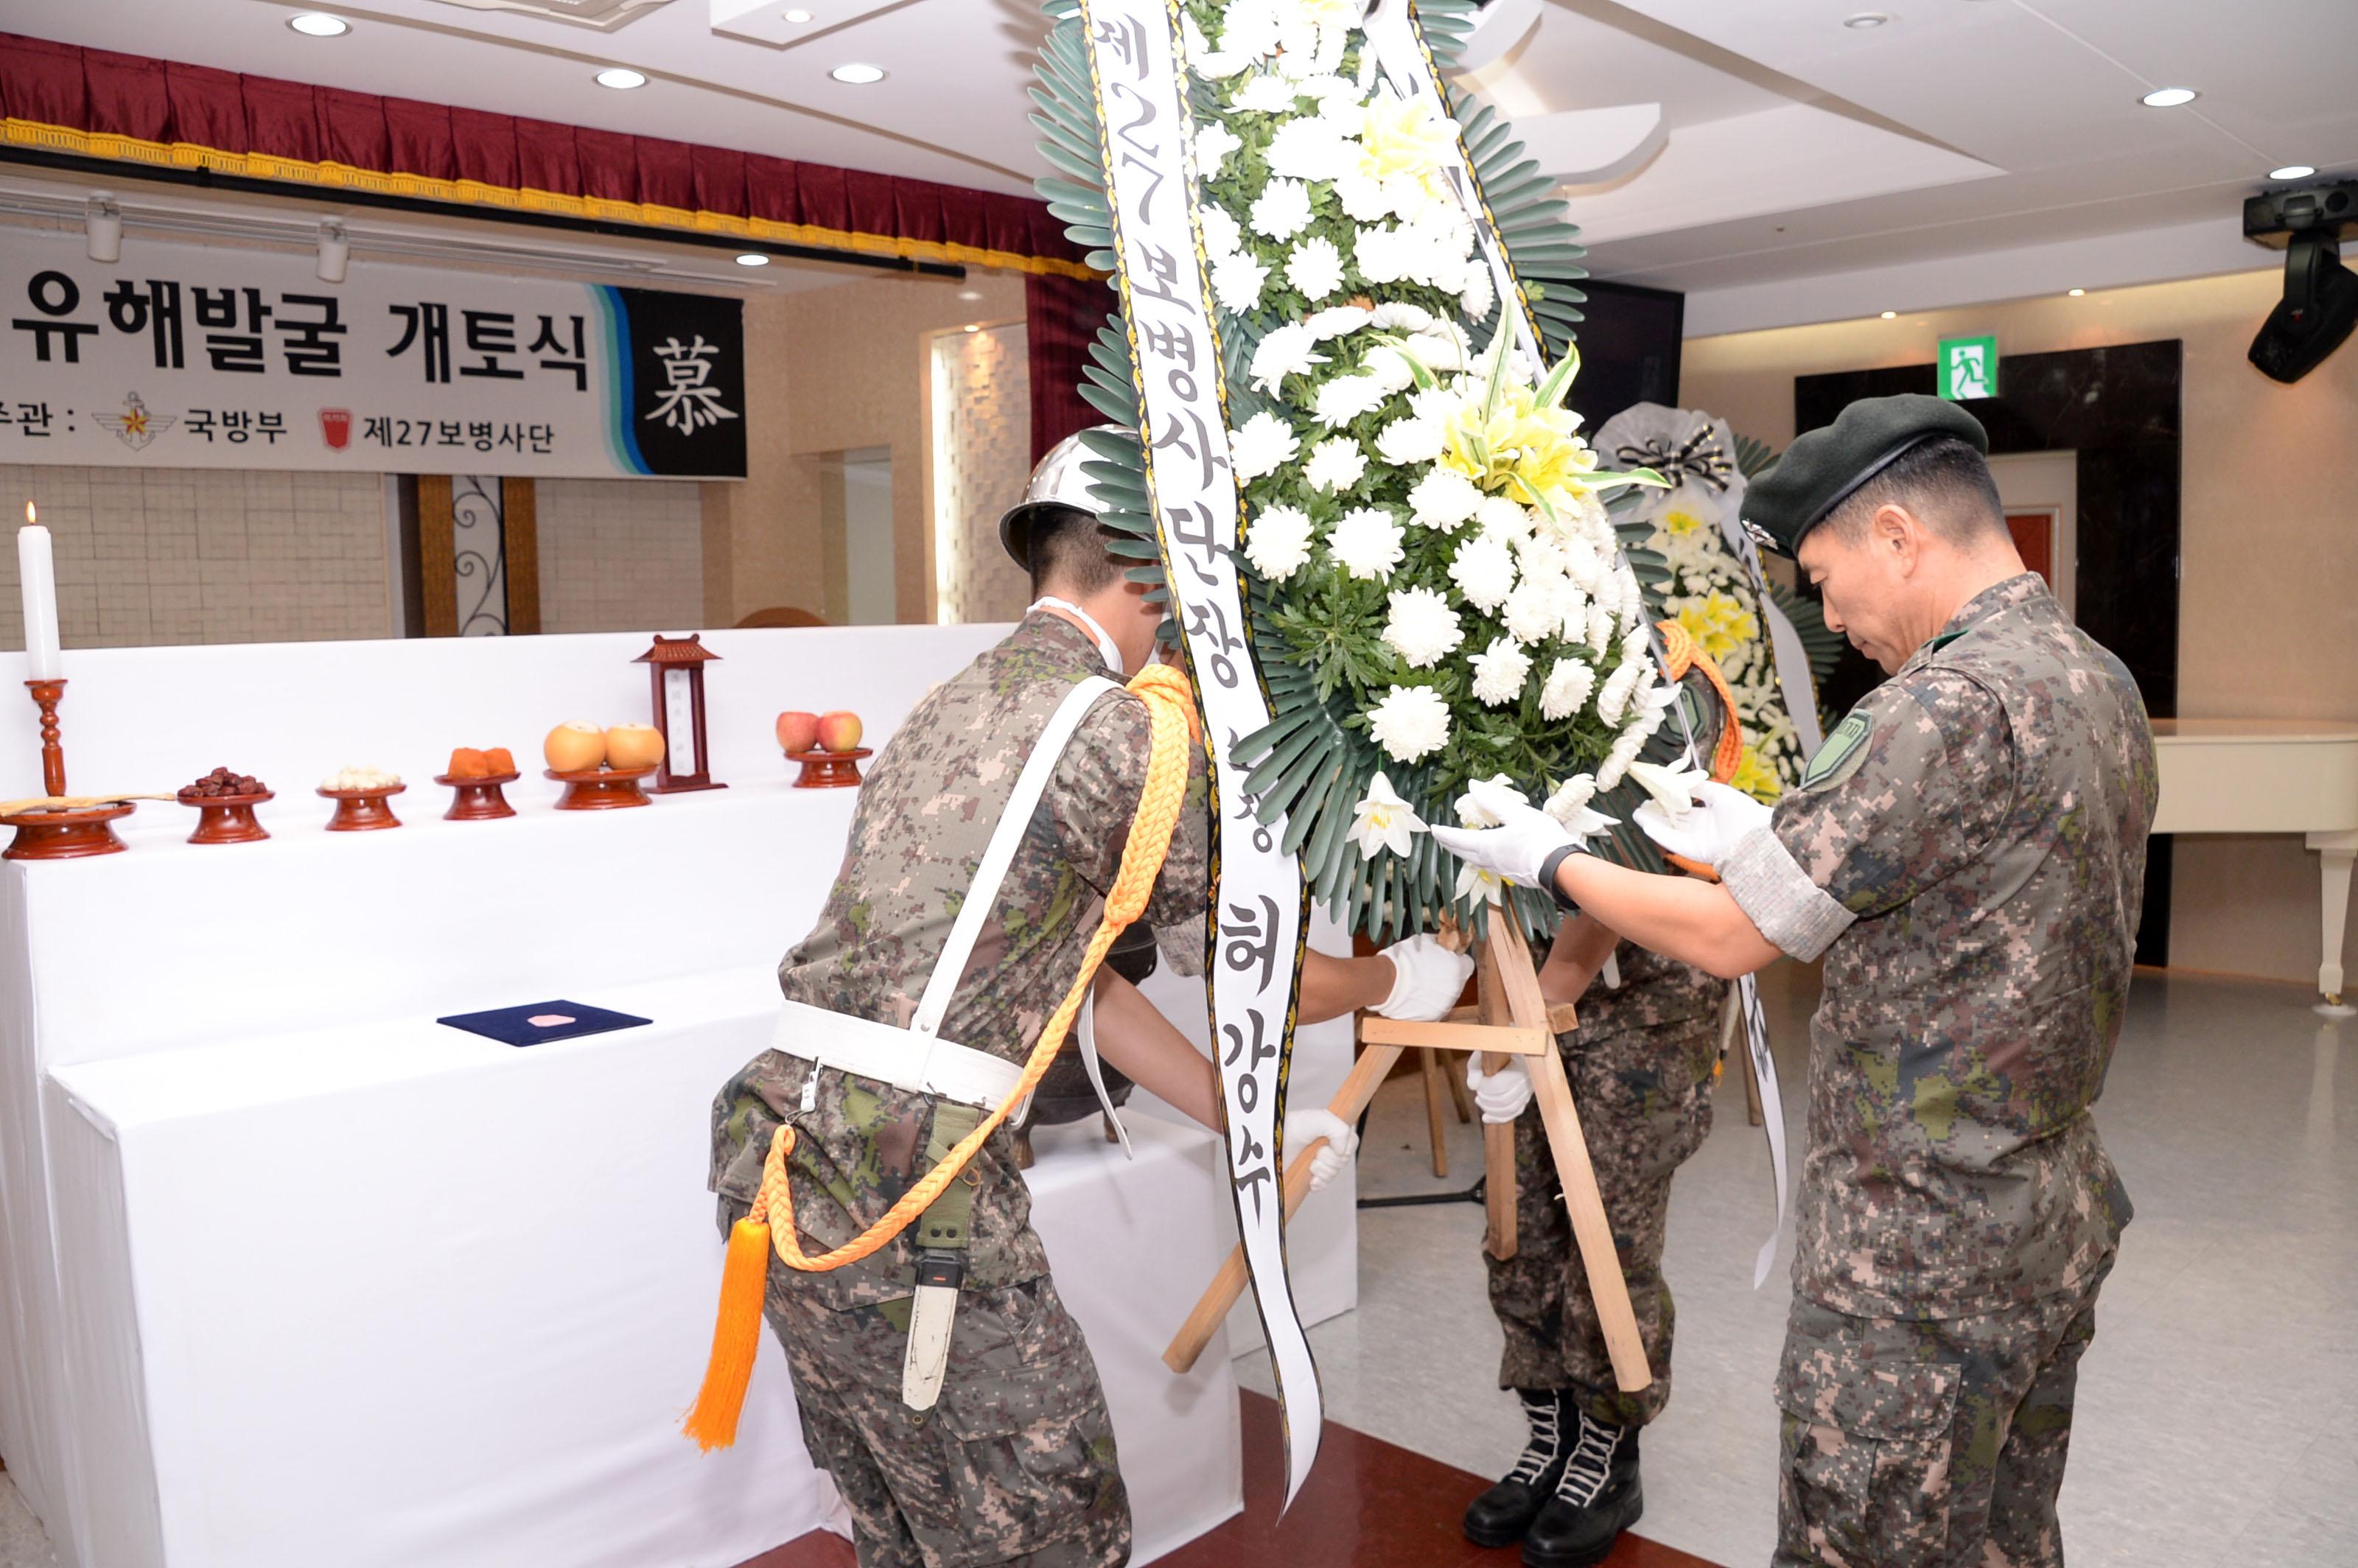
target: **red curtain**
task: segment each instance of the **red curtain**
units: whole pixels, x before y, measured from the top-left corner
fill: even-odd
[[[1060,275],[1027,275],[1025,280],[1032,459],[1034,465],[1058,442],[1076,431],[1105,420],[1078,393],[1089,344],[1117,302],[1103,278],[1080,279]]]
[[[0,114],[41,124],[311,162],[329,160],[368,170],[660,205],[1074,262],[1081,256],[1036,200],[774,157],[258,77],[0,33]]]

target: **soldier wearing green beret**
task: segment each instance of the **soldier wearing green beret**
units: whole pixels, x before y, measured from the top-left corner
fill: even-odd
[[[1584,854],[1553,818],[1505,797],[1484,799],[1505,827],[1435,835],[1466,859],[1579,904],[1638,943],[1732,978],[1787,955],[1824,960],[1823,1000],[1812,1021],[1812,1078],[1790,1328],[1775,1390],[1783,1413],[1778,1564],[1951,1563],[2049,1565],[2063,1561],[2056,1515],[2080,1360],[2130,1206],[2091,1116],[2124,1016],[2158,777],[2149,724],[2130,675],[2077,627],[2015,551],[1985,459],[1986,436],[1969,413],[1932,397],[1901,396],[1853,403],[1831,427],[1804,435],[1747,495],[1746,523],[1823,590],[1827,620],[1891,676],[1844,719],[1774,811],[1718,785],[1674,817],[1650,804],[1638,817],[1665,849],[1715,866],[1719,882],[1648,876]]]

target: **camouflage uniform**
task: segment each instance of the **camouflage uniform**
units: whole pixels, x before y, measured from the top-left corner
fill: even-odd
[[[1647,1390],[1627,1394],[1617,1387],[1538,1106],[1528,1106],[1515,1122],[1518,1251],[1505,1262],[1486,1254],[1491,1303],[1504,1335],[1499,1388],[1566,1390],[1591,1419],[1611,1426],[1643,1426],[1659,1415],[1670,1398],[1674,1306],[1661,1271],[1671,1178],[1709,1135],[1713,1113],[1711,1092],[1725,983],[1701,970],[1623,942],[1615,948],[1621,983],[1617,989],[1593,983],[1577,1002],[1577,1028],[1556,1037],[1654,1381]],[[1683,680],[1689,730],[1697,756],[1706,758],[1719,739],[1725,715],[1705,676],[1692,673]]]
[[[868,1259],[827,1273],[770,1269],[767,1316],[788,1353],[808,1446],[852,1508],[861,1563],[903,1568],[1019,1563],[1047,1568],[1094,1568],[1128,1560],[1131,1524],[1100,1385],[1081,1333],[1055,1294],[1008,1131],[1002,1126],[967,1169],[976,1185],[963,1286],[938,1405],[919,1414],[900,1399],[916,1250],[906,1234]],[[1108,673],[1092,640],[1061,618],[1035,611],[1007,639],[923,699],[868,773],[843,862],[817,926],[781,964],[780,985],[789,1000],[897,1026],[907,1025],[1033,743],[1075,683]],[[1090,708],[1054,773],[944,1020],[941,1037],[1020,1063],[1074,980],[1117,871],[1147,768],[1150,721],[1139,698],[1109,693]],[[749,1206],[775,1127],[794,1123],[794,1220],[807,1252],[838,1247],[873,1223],[926,1169],[936,1100],[832,1071],[820,1071],[811,1109],[802,1108],[809,1063],[772,1049],[752,1060],[716,1097],[711,1177],[724,1232]],[[1199,928],[1206,899],[1207,822],[1200,754],[1191,762],[1190,794],[1145,919],[1154,925]]]
[[[1719,866],[1725,886],[1770,942],[1801,958],[1824,954],[1823,999],[1815,1018],[1791,1317],[1776,1392],[1784,1414],[1779,1563],[2025,1565],[2061,1563],[2053,1509],[2068,1441],[2076,1360],[2093,1332],[2093,1303],[2131,1208],[2091,1117],[2124,1015],[2157,776],[2149,725],[2127,670],[2071,624],[2039,579],[2024,573],[1982,592],[1839,726],[1768,827],[1747,835]]]

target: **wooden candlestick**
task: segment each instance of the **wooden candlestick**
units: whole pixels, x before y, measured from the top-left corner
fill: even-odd
[[[60,678],[54,680],[29,680],[25,683],[39,710],[44,786],[47,795],[59,797],[66,795],[66,775],[58,712],[67,681]]]
[[[0,824],[15,828],[15,836],[0,860],[62,860],[118,853],[129,847],[114,834],[110,823],[131,814],[136,808],[126,802],[106,806],[31,811],[0,818]],[[57,711],[68,683],[60,678],[53,680],[29,680],[24,683],[39,710],[44,787],[48,797],[63,797],[66,792],[66,773]]]

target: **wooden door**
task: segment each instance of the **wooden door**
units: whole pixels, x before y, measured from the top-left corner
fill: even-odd
[[[2035,511],[2031,512],[2009,512],[2006,515],[2007,525],[2017,549],[2028,568],[2037,573],[2053,589],[2056,583],[2053,567],[2055,516],[2051,512]]]

